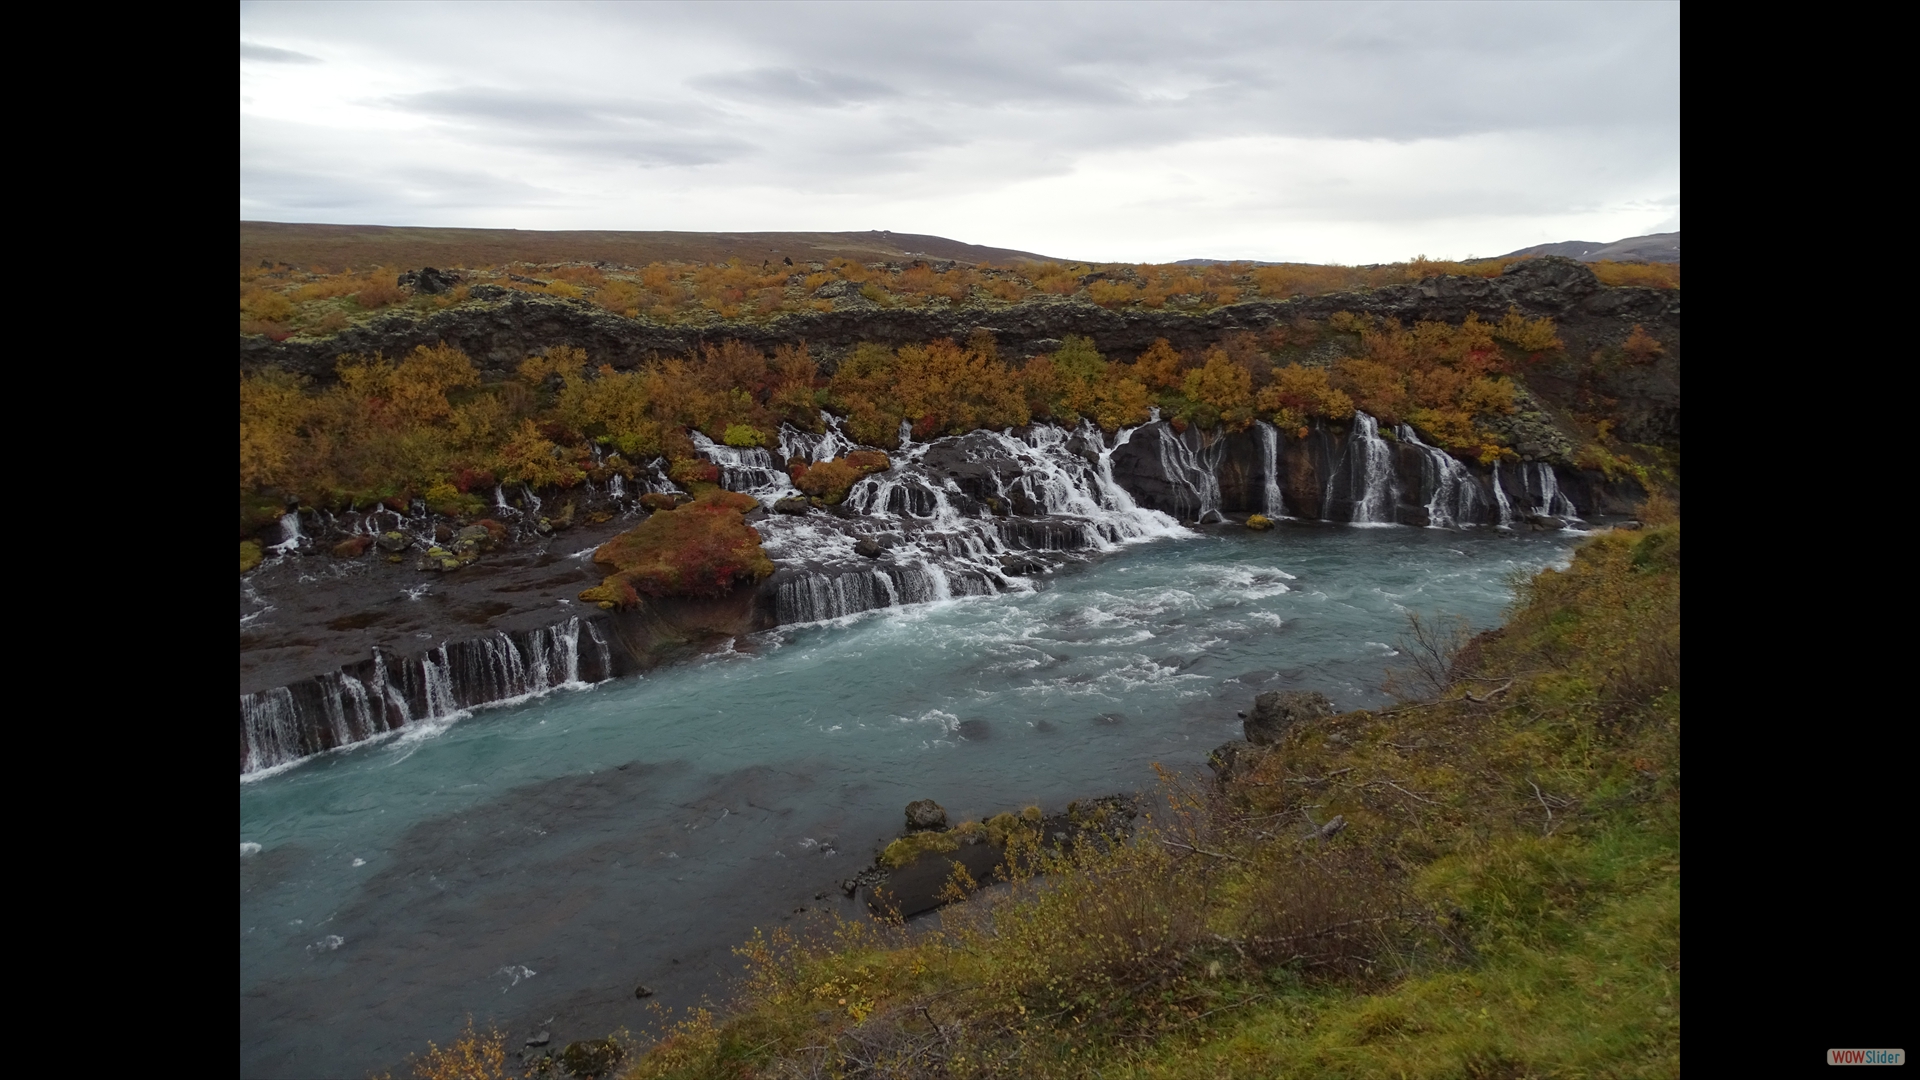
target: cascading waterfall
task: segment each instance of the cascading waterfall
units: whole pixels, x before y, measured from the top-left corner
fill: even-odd
[[[596,626],[577,617],[542,628],[445,643],[414,658],[395,661],[376,647],[371,660],[294,684],[240,696],[241,771],[244,776],[429,721],[450,719],[476,706],[510,703],[564,688],[581,688],[613,676],[613,657],[607,641]],[[583,631],[594,648],[587,658],[580,652]]]
[[[768,451],[760,447],[739,448],[715,443],[701,432],[693,431],[690,435],[695,451],[704,459],[719,467],[721,471],[720,485],[728,490],[758,495],[765,494],[777,498],[792,490],[785,473],[776,469],[774,461]]]
[[[279,524],[283,532],[283,539],[281,543],[272,546],[270,550],[278,555],[297,550],[303,541],[307,539],[302,531],[300,521],[297,512],[290,510],[281,517]]]
[[[1501,527],[1509,527],[1513,519],[1511,504],[1502,482],[1500,461],[1496,460],[1492,465],[1491,486],[1497,509],[1497,524]]]
[[[1578,518],[1578,511],[1574,504],[1559,490],[1556,476],[1551,465],[1545,462],[1523,462],[1521,477],[1522,489],[1533,514],[1559,516],[1565,518]]]
[[[1340,459],[1330,476],[1322,514],[1323,518],[1334,519],[1333,504],[1343,481],[1352,507],[1348,522],[1356,524],[1390,524],[1398,493],[1392,449],[1379,434],[1377,419],[1363,412],[1355,412],[1352,433]]]
[[[1216,439],[1196,452],[1179,437],[1163,437],[1156,442],[1162,474],[1171,482],[1177,481],[1191,493],[1194,506],[1194,520],[1199,523],[1225,520],[1220,508],[1221,496],[1217,472],[1226,448],[1225,439]],[[1186,506],[1178,506],[1183,516]]]
[[[1112,476],[1111,452],[1130,438],[1133,429],[1121,429],[1110,446],[1090,424],[1072,433],[1054,425],[1035,425],[1022,433],[981,431],[928,443],[915,443],[903,432],[903,446],[889,455],[894,467],[856,482],[835,514],[775,515],[757,520],[768,555],[782,568],[769,584],[779,624],[824,621],[875,609],[1031,588],[1007,562],[1021,563],[1020,551],[1104,551],[1128,543],[1185,531],[1166,514],[1141,509]],[[824,437],[782,429],[782,453],[819,460],[858,449],[831,423]],[[879,558],[860,556],[855,547],[864,540],[881,547]],[[972,475],[968,488],[947,473],[964,464]]]
[[[1279,471],[1278,432],[1272,425],[1264,421],[1257,421],[1254,425],[1261,447],[1264,488],[1262,514],[1269,518],[1277,518],[1285,516],[1282,494],[1278,479]]]
[[[1463,464],[1442,450],[1424,443],[1410,425],[1401,424],[1398,430],[1401,441],[1422,451],[1422,489],[1431,492],[1427,505],[1429,527],[1460,527],[1477,521],[1480,502],[1478,486],[1473,477]]]

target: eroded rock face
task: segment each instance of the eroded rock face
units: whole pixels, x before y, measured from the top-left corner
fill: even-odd
[[[1324,694],[1310,691],[1274,691],[1257,695],[1253,709],[1244,722],[1246,741],[1255,746],[1275,745],[1293,726],[1303,722],[1334,715],[1334,706]]]

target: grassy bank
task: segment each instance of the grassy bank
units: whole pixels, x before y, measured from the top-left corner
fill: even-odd
[[[1406,641],[1405,705],[1298,723],[1274,745],[1242,750],[1221,786],[1164,776],[1158,807],[1129,841],[1090,839],[1063,853],[1027,849],[1011,892],[947,909],[936,931],[914,935],[879,923],[820,923],[806,933],[760,937],[743,947],[744,982],[728,1011],[678,1017],[654,1043],[629,1046],[616,1074],[631,1077],[1663,1077],[1679,1073],[1679,524],[1652,505],[1647,530],[1598,535],[1579,549],[1569,568],[1523,582],[1507,626],[1469,641],[1442,625],[1416,624]]]

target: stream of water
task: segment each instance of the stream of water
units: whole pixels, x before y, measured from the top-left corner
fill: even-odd
[[[1072,798],[1150,788],[1153,763],[1196,771],[1211,748],[1240,734],[1236,714],[1262,689],[1320,689],[1342,709],[1375,706],[1408,610],[1463,617],[1479,628],[1499,623],[1516,573],[1565,563],[1577,535],[1291,525],[1262,534],[1236,528],[1146,540],[1070,563],[1029,591],[961,598],[768,632],[686,665],[506,707],[485,709],[315,759],[241,786],[241,1075],[251,1077],[355,1076],[396,1066],[430,1037],[442,1043],[470,1016],[519,1030],[551,1019],[555,1043],[646,1023],[637,981],[677,1007],[719,990],[737,964],[728,947],[806,907],[851,907],[837,889],[898,829],[905,802],[931,796],[959,819],[1035,803],[1053,811]]]

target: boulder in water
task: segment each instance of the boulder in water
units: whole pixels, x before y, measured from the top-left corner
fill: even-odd
[[[1318,691],[1275,691],[1257,695],[1252,713],[1244,721],[1245,739],[1254,746],[1274,745],[1291,728],[1298,723],[1334,715],[1332,702]]]
[[[349,559],[358,557],[366,552],[372,543],[372,539],[364,535],[349,536],[332,547],[332,555],[337,558]]]
[[[906,826],[909,831],[933,831],[947,829],[948,818],[946,810],[932,799],[921,799],[908,804],[905,810]]]
[[[812,504],[804,497],[790,496],[778,499],[774,505],[774,512],[791,515],[804,515],[812,509]]]
[[[1525,519],[1533,529],[1550,531],[1564,529],[1567,525],[1567,521],[1563,518],[1553,515],[1530,515]]]
[[[876,559],[883,553],[883,547],[871,536],[861,538],[855,545],[855,553],[866,558]]]
[[[1246,521],[1247,528],[1257,531],[1263,531],[1270,530],[1273,526],[1273,521],[1262,514],[1253,514]]]
[[[404,533],[397,531],[389,531],[382,534],[376,542],[380,550],[393,554],[397,554],[404,551],[411,546],[411,540]]]

